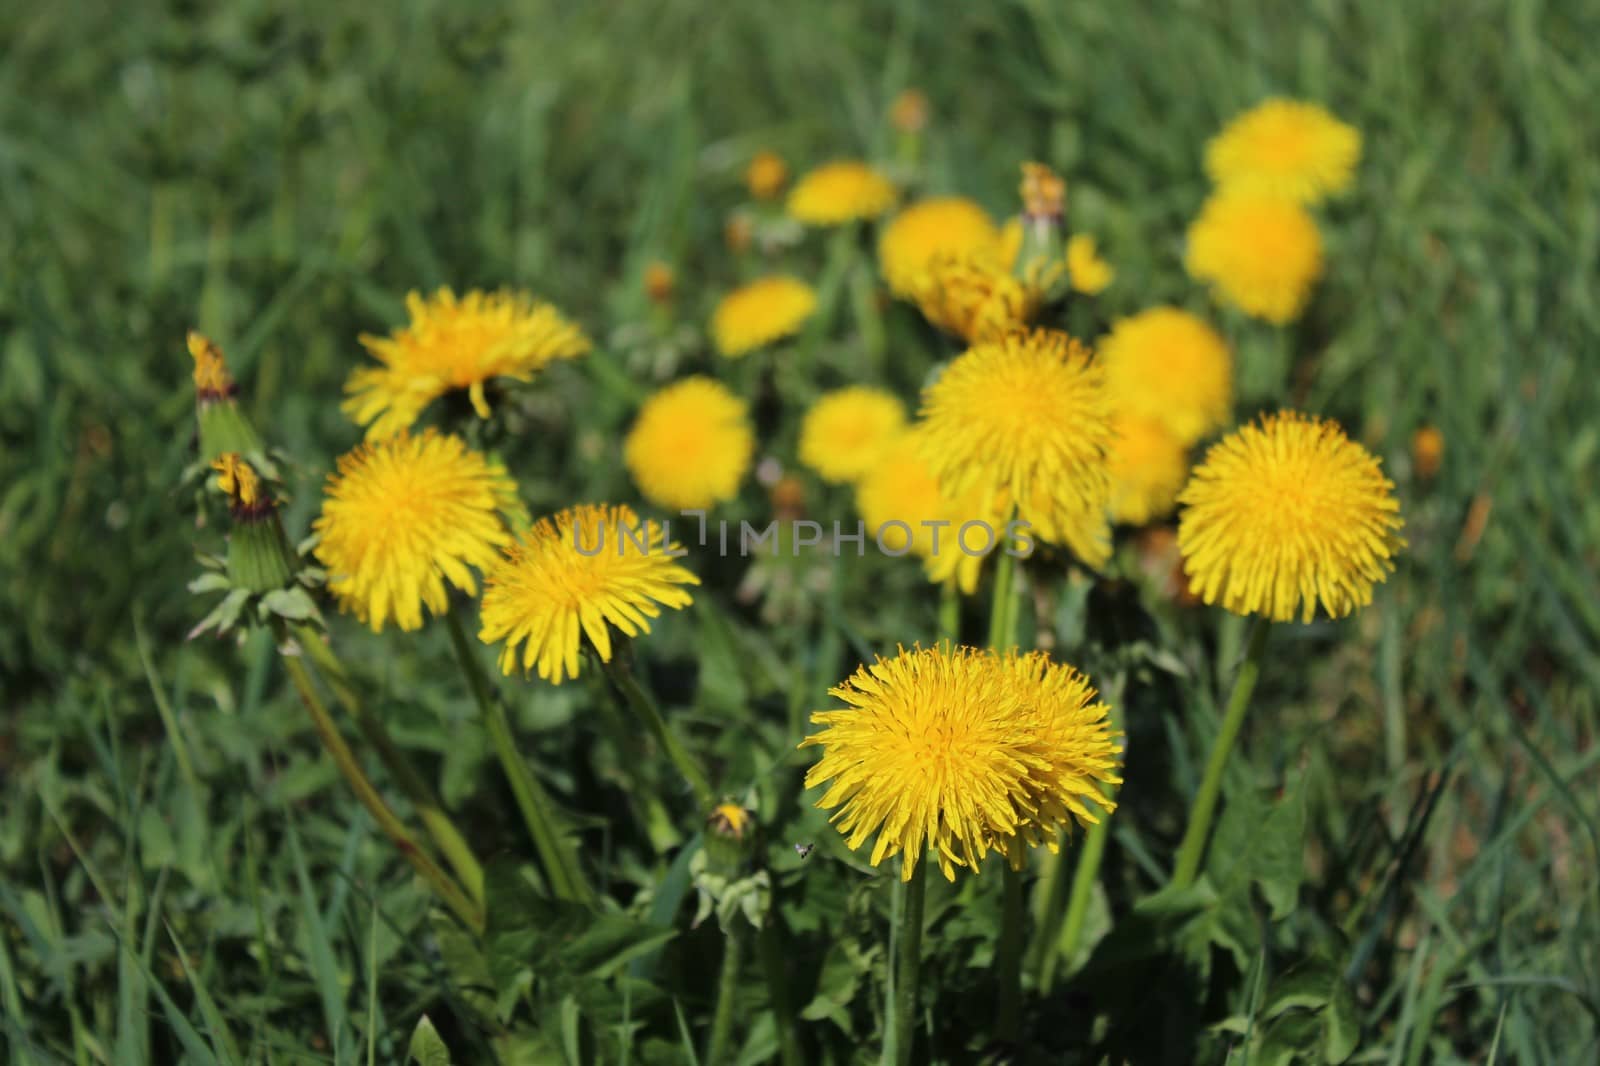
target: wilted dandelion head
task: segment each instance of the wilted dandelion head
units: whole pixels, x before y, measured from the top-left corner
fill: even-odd
[[[1140,525],[1168,516],[1174,508],[1188,471],[1186,447],[1162,423],[1138,416],[1119,415],[1113,422],[1115,437],[1108,456],[1108,469],[1111,483],[1110,512],[1113,520],[1121,524]]]
[[[1274,97],[1235,118],[1207,144],[1205,164],[1208,175],[1220,186],[1287,197],[1303,203],[1315,203],[1329,195],[1341,192],[1350,187],[1361,152],[1361,134],[1318,105]]]
[[[1019,186],[1019,196],[1023,205],[1023,214],[1027,217],[1037,219],[1060,219],[1065,213],[1066,182],[1048,165],[1035,162],[1026,162],[1021,165],[1022,177]]]
[[[1109,490],[1106,459],[1112,433],[1102,374],[1087,348],[1063,332],[1048,330],[1017,331],[992,342],[975,345],[951,363],[923,392],[921,440],[946,493],[959,497],[972,490],[1003,494],[1016,504],[1018,517],[1032,524],[1041,538],[1070,546],[1089,565],[1101,565],[1109,553],[1109,531],[1105,514]]]
[[[1373,586],[1393,569],[1392,557],[1405,545],[1398,533],[1403,524],[1391,482],[1383,476],[1376,458],[1346,436],[1337,424],[1285,410],[1238,429],[1211,448],[1180,495],[1179,546],[1192,589],[1203,601],[1242,615],[1259,614],[1274,620],[1312,619],[1319,600],[1330,616],[1341,617],[1371,602]]]
[[[1109,286],[1115,277],[1115,270],[1099,254],[1095,240],[1092,236],[1085,234],[1075,234],[1066,243],[1066,264],[1069,280],[1073,289],[1087,295],[1096,295]]]
[[[992,253],[999,239],[999,230],[986,211],[974,201],[961,197],[935,197],[919,201],[902,210],[883,230],[878,245],[880,267],[891,291],[904,299],[915,296],[918,278],[941,256],[963,257],[975,253]]]
[[[631,637],[648,632],[661,607],[679,609],[692,603],[685,586],[699,584],[698,578],[677,562],[678,545],[667,543],[661,523],[642,522],[627,506],[579,505],[538,521],[510,547],[488,573],[481,609],[480,640],[487,644],[505,642],[498,661],[507,675],[520,663],[524,672],[536,669],[540,677],[555,684],[579,674],[580,637],[586,637],[602,661],[611,661],[610,625]]]
[[[381,365],[355,370],[346,382],[343,409],[356,423],[367,426],[367,440],[381,439],[410,427],[430,402],[454,390],[465,389],[479,417],[489,417],[484,384],[497,377],[525,381],[554,361],[579,357],[591,349],[585,334],[549,304],[541,303],[524,293],[470,291],[460,299],[447,287],[426,298],[415,292],[407,294],[408,324],[385,337],[363,335],[359,341]]]
[[[906,419],[904,406],[894,394],[879,388],[864,386],[852,386],[825,394],[808,411],[802,423],[799,442],[799,459],[825,481],[836,483],[852,483],[871,468],[880,453],[903,429]]]
[[[769,276],[747,283],[724,297],[714,309],[710,325],[713,341],[719,353],[726,357],[736,358],[797,333],[816,308],[816,296],[811,287],[798,279],[787,276]]]
[[[755,441],[746,416],[746,404],[723,385],[705,376],[693,376],[663,388],[645,401],[624,443],[624,461],[643,496],[660,506],[679,510],[704,508],[733,498],[750,464]]]
[[[262,489],[260,477],[250,464],[237,453],[230,452],[220,456],[209,465],[217,472],[218,488],[228,496],[235,514],[251,512],[259,507],[265,498]]]
[[[1050,278],[1038,274],[1028,279],[1018,278],[998,254],[975,252],[962,255],[938,254],[914,280],[912,296],[923,316],[932,324],[973,344],[990,340],[1026,326],[1039,311]]]
[[[896,189],[886,176],[863,162],[851,160],[839,160],[824,164],[802,176],[791,189],[787,202],[787,211],[796,221],[815,226],[832,226],[876,218],[892,208],[896,195]]]
[[[192,331],[187,334],[187,347],[194,361],[193,379],[198,402],[204,404],[232,396],[236,390],[236,385],[228,370],[221,349],[203,334]]]
[[[1233,384],[1232,360],[1225,341],[1205,320],[1179,308],[1160,306],[1118,320],[1098,345],[1110,401],[1116,411],[1164,424],[1182,445],[1191,444],[1226,424],[1231,416]]]
[[[847,707],[813,714],[812,723],[825,727],[801,743],[823,747],[824,755],[806,776],[806,787],[828,786],[816,806],[836,810],[832,818],[852,851],[877,835],[869,860],[875,867],[886,857],[902,854],[902,878],[909,880],[923,855],[931,849],[945,876],[953,881],[956,866],[976,869],[990,849],[1007,853],[1015,864],[1027,845],[1048,840],[1070,819],[1097,820],[1082,799],[1093,798],[1105,809],[1094,781],[1115,779],[1115,755],[1103,705],[1091,707],[1092,689],[1074,690],[1074,675],[1052,674],[1042,655],[1000,657],[989,651],[944,646],[906,651],[863,668],[829,693]]]
[[[1254,316],[1276,324],[1286,323],[1298,317],[1323,269],[1322,240],[1314,220],[1304,206],[1284,197],[1224,189],[1211,197],[1188,230],[1185,266],[1192,277],[1211,283],[1218,298]]]
[[[751,197],[760,200],[770,200],[776,198],[788,180],[789,170],[783,159],[772,151],[762,150],[752,157],[745,171],[745,182]]]
[[[472,594],[476,591],[472,568],[483,570],[497,559],[498,549],[510,540],[504,516],[522,514],[514,483],[500,464],[467,447],[459,437],[442,435],[430,429],[417,436],[406,433],[361,445],[341,458],[326,483],[321,514],[312,525],[319,538],[315,553],[328,572],[328,586],[342,607],[377,632],[390,620],[409,631],[421,627],[423,606],[436,616],[448,610],[448,585]]]

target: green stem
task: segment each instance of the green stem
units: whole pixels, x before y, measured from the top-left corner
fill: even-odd
[[[552,802],[520,754],[502,702],[490,683],[461,623],[459,610],[446,611],[447,626],[459,664],[469,683],[491,741],[506,775],[516,803],[536,847],[552,891],[558,899],[592,904],[594,897],[568,840],[560,833]]]
[[[316,666],[365,739],[370,744],[414,808],[433,841],[478,906],[484,903],[484,874],[480,863],[433,791],[401,749],[395,743],[379,717],[371,713],[350,681],[349,674],[328,643],[312,628],[303,624],[293,628],[295,639]]]
[[[849,277],[850,294],[853,314],[862,337],[868,379],[883,383],[887,341],[883,322],[876,303],[876,285],[873,273],[858,262],[853,264]]]
[[[643,690],[626,661],[626,649],[620,649],[604,666],[607,673],[634,711],[639,716],[694,792],[697,803],[703,812],[709,812],[715,803],[715,794],[705,773],[673,733],[649,694]]]
[[[995,968],[998,982],[997,1035],[1003,1040],[1014,1043],[1019,1039],[1021,1027],[1021,970],[1025,908],[1023,900],[1022,874],[1006,863],[1003,868],[1003,906],[1001,930],[995,952]]]
[[[1179,889],[1191,885],[1198,874],[1228,759],[1239,734],[1259,673],[1268,630],[1267,620],[1259,619],[1253,624],[1245,657],[1238,671],[1219,732],[1213,744],[1200,786],[1191,809],[1187,826],[1179,848],[1171,884]]]
[[[385,802],[363,770],[315,690],[311,677],[298,656],[281,656],[296,690],[311,716],[320,738],[338,768],[380,828],[417,872],[461,920],[477,933],[481,933],[484,926],[483,915],[462,890],[427,853]]]
[[[883,1050],[882,1066],[907,1066],[911,1062],[918,1012],[922,933],[925,908],[925,875],[927,861],[918,863],[909,881],[896,884],[896,903],[893,934],[893,964],[888,1034]],[[902,854],[902,864],[911,860],[910,856]]]
[[[705,1060],[707,1066],[720,1066],[733,1061],[729,1046],[732,1039],[734,1004],[738,987],[743,931],[737,924],[735,929],[724,930],[724,953],[712,1025]],[[735,915],[734,923],[741,923],[743,919]]]
[[[942,640],[946,640],[958,645],[960,637],[960,592],[956,581],[953,577],[941,584],[939,611],[939,635]]]
[[[621,781],[636,819],[643,828],[657,854],[663,854],[682,842],[682,838],[658,792],[647,751],[637,730],[625,716],[616,693],[603,678],[590,673],[585,678],[590,682],[600,726],[617,752]],[[599,663],[597,655],[592,661]]]
[[[789,996],[787,975],[790,962],[785,950],[775,907],[758,934],[758,948],[768,987],[769,1002],[775,1019],[782,1066],[802,1066],[799,1037],[793,1005]]]
[[[1016,562],[1016,557],[1007,550],[1010,546],[1009,542],[1000,544],[996,551],[997,558],[988,643],[991,648],[1002,654],[1015,646],[1015,637],[1018,608]]]

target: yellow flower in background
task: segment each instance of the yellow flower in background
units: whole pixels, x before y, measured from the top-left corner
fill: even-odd
[[[900,132],[912,134],[921,132],[927,126],[931,108],[927,97],[920,89],[908,88],[898,93],[890,107],[890,117],[892,125]]]
[[[1118,412],[1162,423],[1184,445],[1192,444],[1230,422],[1233,396],[1233,372],[1231,355],[1223,337],[1201,318],[1175,307],[1157,306],[1116,321],[1098,346],[1111,404]]]
[[[1241,615],[1258,614],[1277,621],[1312,620],[1319,601],[1330,616],[1340,618],[1371,602],[1373,585],[1385,579],[1404,540],[1397,534],[1403,524],[1391,482],[1383,476],[1377,459],[1346,436],[1337,424],[1285,410],[1238,429],[1212,447],[1182,492],[1178,542],[1193,591],[1205,601]]]
[[[1361,134],[1318,105],[1275,97],[1236,117],[1207,145],[1205,163],[1208,175],[1220,186],[1287,197],[1310,205],[1350,187],[1361,152]]]
[[[1143,525],[1172,513],[1188,472],[1186,447],[1162,423],[1141,417],[1120,415],[1112,422],[1116,436],[1108,456],[1108,466],[1111,485],[1109,510],[1114,521],[1129,525]]]
[[[799,441],[799,459],[825,481],[833,483],[853,482],[870,468],[883,448],[902,431],[906,420],[905,407],[893,393],[875,387],[854,386],[826,393],[808,411],[802,423]]]
[[[670,265],[661,261],[653,261],[646,266],[643,275],[643,286],[646,294],[652,302],[661,305],[669,304],[675,295],[676,285],[676,276]]]
[[[423,606],[437,616],[449,608],[447,584],[472,595],[477,591],[471,569],[484,570],[496,561],[500,547],[511,541],[504,518],[525,516],[513,482],[502,465],[471,449],[459,437],[442,435],[430,429],[415,437],[408,433],[361,445],[338,460],[337,471],[327,478],[321,514],[312,525],[319,539],[314,553],[328,572],[328,586],[340,605],[377,633],[390,620],[407,632],[421,627]]]
[[[1115,276],[1115,270],[1099,255],[1094,237],[1084,234],[1078,234],[1069,238],[1066,247],[1066,261],[1068,274],[1072,288],[1087,295],[1096,295],[1110,285]]]
[[[1042,654],[1000,657],[989,651],[941,646],[912,649],[862,668],[829,693],[846,707],[812,714],[811,722],[826,728],[806,738],[800,747],[821,746],[825,754],[806,774],[806,788],[828,785],[816,806],[828,809],[848,848],[856,850],[876,835],[869,861],[874,867],[890,856],[902,855],[901,879],[908,880],[929,850],[945,876],[953,882],[957,865],[974,871],[991,849],[1007,853],[1014,865],[1027,846],[1050,839],[1071,820],[1098,821],[1083,799],[1109,810],[1094,781],[1116,781],[1114,750],[1103,704],[1091,705],[1094,694],[1070,668],[1052,668]]]
[[[1038,311],[1044,296],[1045,284],[1018,279],[995,255],[974,253],[963,256],[939,256],[915,279],[913,296],[919,310],[930,323],[971,343],[989,340],[1026,326]]]
[[[922,442],[946,493],[958,498],[970,491],[1002,494],[1016,503],[1017,517],[1030,523],[1041,539],[1067,545],[1087,564],[1099,567],[1109,556],[1107,451],[1112,442],[1111,418],[1101,370],[1085,346],[1064,333],[1047,329],[1011,333],[996,341],[978,344],[952,362],[937,380],[922,391]]]
[[[954,579],[962,592],[969,595],[975,591],[984,556],[963,551],[959,539],[961,527],[968,522],[983,522],[998,533],[1006,520],[994,496],[970,491],[962,500],[944,496],[937,476],[914,430],[908,430],[889,443],[879,454],[869,470],[856,482],[855,505],[868,531],[889,554],[911,553],[923,560],[929,580],[939,583]],[[975,539],[971,549],[978,552],[981,546]]]
[[[1288,198],[1225,190],[1211,196],[1189,229],[1185,266],[1193,278],[1211,283],[1218,298],[1254,316],[1281,326],[1299,316],[1323,268],[1323,246],[1315,221],[1304,207]]]
[[[656,505],[677,510],[700,509],[734,498],[750,463],[755,441],[746,416],[746,404],[721,384],[705,376],[693,376],[663,388],[645,401],[624,443],[624,461],[641,493]]]
[[[896,190],[887,177],[862,161],[840,160],[824,164],[802,176],[791,190],[787,202],[787,211],[796,220],[814,226],[834,226],[857,221],[874,219],[891,209],[896,197]]]
[[[999,230],[986,211],[974,201],[961,197],[935,197],[921,200],[902,210],[882,231],[878,247],[880,267],[890,289],[897,297],[910,298],[915,294],[917,280],[937,257],[992,252],[999,238]]]
[[[1120,784],[1119,756],[1107,706],[1085,676],[1067,664],[1053,663],[1043,652],[1012,653],[989,660],[1005,673],[1028,708],[1027,725],[1031,734],[1026,753],[1029,769],[1016,802],[1022,816],[1013,835],[995,837],[993,847],[1005,854],[1013,870],[1023,870],[1029,849],[1043,845],[1053,853],[1059,852],[1059,835],[1077,825],[1088,827],[1114,811],[1117,805],[1098,784]]]
[[[713,342],[721,355],[730,358],[737,358],[786,337],[796,334],[815,310],[817,297],[811,287],[796,278],[778,275],[762,278],[744,285],[725,296],[714,309],[710,325]]]
[[[1427,425],[1416,430],[1411,439],[1411,449],[1414,469],[1419,477],[1426,480],[1436,476],[1441,466],[1445,447],[1445,439],[1442,433],[1436,426]]]
[[[460,299],[447,287],[426,298],[414,291],[406,296],[409,323],[386,338],[363,334],[359,341],[381,365],[355,370],[346,382],[343,410],[358,424],[367,426],[367,440],[381,439],[410,427],[430,402],[454,390],[466,389],[479,417],[490,415],[483,388],[494,377],[525,381],[552,362],[585,355],[592,345],[582,331],[551,306],[522,293],[470,291]]]
[[[666,543],[663,525],[642,521],[626,506],[580,505],[539,520],[509,548],[486,577],[479,637],[485,644],[505,643],[498,660],[503,673],[510,674],[519,662],[524,672],[536,669],[539,677],[555,684],[578,675],[581,638],[585,637],[604,663],[611,660],[610,626],[631,638],[648,632],[661,607],[679,609],[693,602],[684,586],[700,584],[696,576],[677,563],[679,545]]]
[[[789,170],[783,159],[772,151],[761,151],[751,158],[745,173],[745,181],[750,194],[754,198],[760,200],[771,200],[777,197],[788,180]]]

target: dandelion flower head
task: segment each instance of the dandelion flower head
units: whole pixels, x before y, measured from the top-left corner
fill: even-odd
[[[678,510],[699,509],[734,498],[749,467],[755,442],[746,414],[746,404],[722,384],[704,376],[692,376],[665,387],[646,400],[624,442],[624,462],[644,497],[662,507]]]
[[[366,426],[368,440],[380,439],[410,427],[432,401],[454,390],[465,389],[478,416],[489,417],[485,385],[496,377],[528,382],[534,374],[555,361],[579,357],[591,349],[585,334],[553,307],[523,293],[470,291],[461,299],[446,287],[425,298],[415,291],[407,296],[408,324],[385,337],[363,335],[359,341],[381,365],[354,370],[346,383],[343,409],[356,423]]]
[[[1280,325],[1298,318],[1323,270],[1323,245],[1315,222],[1305,207],[1284,197],[1225,189],[1211,196],[1188,231],[1185,266],[1192,277],[1211,284],[1217,298],[1263,320]]]
[[[1114,522],[1138,526],[1164,517],[1172,512],[1188,472],[1186,447],[1163,423],[1138,416],[1118,415],[1114,421],[1115,439],[1108,456],[1108,467],[1111,485],[1110,512]]]
[[[790,191],[787,202],[787,212],[796,220],[812,226],[835,226],[879,217],[892,207],[896,197],[895,187],[884,174],[862,162],[853,160],[837,160],[822,165],[802,176]]]
[[[884,389],[866,386],[853,386],[827,393],[812,406],[803,419],[799,439],[799,460],[829,483],[852,483],[869,470],[881,452],[903,429],[906,419],[905,409],[898,397]]]
[[[1312,620],[1319,601],[1329,615],[1338,619],[1371,602],[1374,584],[1384,580],[1404,542],[1398,534],[1403,524],[1393,489],[1374,456],[1348,438],[1337,424],[1286,410],[1239,429],[1213,445],[1181,494],[1178,542],[1192,590],[1207,604],[1218,604],[1238,615],[1258,614],[1277,621]]]
[[[937,258],[944,256],[963,257],[972,253],[992,253],[999,239],[999,230],[986,211],[974,201],[961,197],[935,197],[918,201],[903,210],[883,229],[878,246],[880,267],[892,293],[904,299],[914,296],[919,278]]]
[[[417,436],[406,433],[361,445],[338,460],[337,470],[327,478],[321,514],[312,526],[319,539],[314,552],[329,574],[328,586],[340,604],[376,632],[391,620],[407,632],[421,627],[423,606],[436,616],[448,610],[448,585],[472,595],[476,590],[472,569],[484,570],[497,560],[499,549],[511,540],[504,519],[523,514],[512,479],[498,462],[468,448],[460,438],[427,430]]]
[[[810,286],[791,276],[776,275],[749,282],[725,296],[714,309],[710,325],[713,342],[721,355],[736,358],[797,333],[816,308],[816,295]]]
[[[879,453],[868,471],[856,482],[855,503],[868,532],[889,555],[912,554],[924,560],[928,579],[937,583],[955,579],[959,590],[969,595],[975,592],[984,557],[979,544],[973,542],[971,552],[963,551],[958,538],[963,525],[978,521],[997,531],[1005,521],[995,494],[971,490],[961,499],[946,496],[914,428],[900,434]]]
[[[1158,306],[1116,321],[1098,345],[1111,404],[1118,412],[1162,423],[1184,445],[1192,444],[1228,423],[1232,410],[1233,372],[1231,355],[1224,339],[1201,318],[1176,307]]]
[[[698,585],[698,578],[678,563],[680,547],[667,541],[662,523],[642,522],[627,506],[579,505],[538,521],[510,547],[488,574],[482,602],[480,640],[487,644],[505,642],[498,660],[503,673],[510,674],[517,665],[554,684],[578,675],[581,640],[585,637],[604,663],[613,655],[610,628],[614,627],[630,638],[648,632],[661,607],[680,609],[693,602],[685,586]]]
[[[1206,172],[1218,186],[1276,195],[1311,204],[1350,188],[1361,153],[1361,134],[1316,104],[1274,97],[1235,118],[1206,145]]]

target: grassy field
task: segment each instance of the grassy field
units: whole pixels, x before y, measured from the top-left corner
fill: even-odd
[[[1128,738],[1127,777],[1082,941],[1054,987],[1030,995],[1019,1040],[995,1037],[990,986],[1001,892],[999,875],[930,881],[923,971],[926,1061],[1589,1063],[1600,1051],[1600,496],[1600,217],[1599,6],[1573,2],[1055,4],[1051,2],[444,5],[74,3],[0,10],[0,789],[0,1045],[16,1063],[401,1062],[424,1014],[457,1062],[703,1062],[724,966],[718,920],[695,923],[689,847],[655,848],[629,812],[640,770],[616,736],[604,684],[503,680],[520,746],[562,808],[605,904],[598,916],[556,905],[528,887],[533,854],[441,625],[375,636],[328,609],[335,644],[489,867],[490,933],[477,943],[440,911],[325,757],[268,635],[184,641],[207,607],[185,589],[218,531],[197,526],[188,328],[224,346],[248,415],[283,455],[290,540],[305,535],[333,460],[360,438],[338,408],[343,380],[365,358],[355,338],[400,324],[409,289],[526,286],[585,325],[596,354],[553,371],[486,430],[536,516],[581,500],[638,501],[618,448],[641,397],[670,377],[721,370],[702,337],[711,305],[748,270],[723,245],[751,154],[771,148],[798,170],[837,155],[892,156],[889,102],[913,85],[932,103],[920,188],[974,196],[998,216],[1014,212],[1018,163],[1040,158],[1066,176],[1071,225],[1095,234],[1118,279],[1072,326],[1088,336],[1151,303],[1178,303],[1210,316],[1235,347],[1239,420],[1284,403],[1338,419],[1396,481],[1410,545],[1372,607],[1345,621],[1277,626],[1212,848],[1212,898],[1156,904],[1245,635],[1243,620],[1151,596],[1126,540],[1108,581],[1042,562],[1024,630],[1087,670],[1117,703]],[[876,1061],[892,875],[848,851],[802,787],[804,718],[859,661],[937,633],[938,594],[911,565],[871,556],[767,566],[741,558],[690,560],[706,587],[638,646],[656,696],[724,791],[756,809],[782,944],[760,940],[732,980],[733,1062],[777,1061],[784,1013],[767,970],[785,970],[800,1062]],[[1275,92],[1322,102],[1364,135],[1357,187],[1322,213],[1328,272],[1301,321],[1277,330],[1217,308],[1183,270],[1183,231],[1207,193],[1203,145],[1230,116]],[[846,383],[883,330],[886,381],[910,401],[932,363],[956,353],[903,305],[840,311],[758,447],[791,465],[798,413],[817,391]],[[1423,425],[1444,434],[1438,475],[1420,476],[1409,443]],[[641,278],[654,260],[676,271],[672,310],[652,307]],[[812,234],[781,254],[800,273],[820,271],[825,240]],[[846,493],[812,486],[809,511],[853,519]],[[703,824],[687,794],[665,790],[679,838]],[[765,516],[766,494],[751,482],[729,517]],[[963,621],[979,633],[982,592]]]

